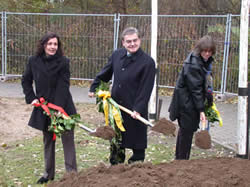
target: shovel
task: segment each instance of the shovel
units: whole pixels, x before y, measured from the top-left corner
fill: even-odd
[[[115,133],[113,129],[111,128],[113,127],[107,126],[103,126],[98,128],[94,130],[91,129],[79,123],[77,125],[82,129],[90,133],[90,135],[94,136],[107,140],[111,140],[115,135]]]
[[[206,121],[204,121],[202,122],[201,131],[197,132],[195,135],[195,145],[200,148],[203,149],[210,149],[211,147],[211,137],[208,131],[207,129],[206,131]]]
[[[139,121],[143,122],[143,123],[152,127],[154,127],[154,125],[150,122],[144,118],[138,115],[139,116],[136,116]],[[130,110],[120,105],[117,106],[123,111],[131,115],[132,114],[134,113]]]
[[[136,116],[138,120],[145,124],[146,125],[148,125],[153,128],[151,129],[157,132],[162,133],[166,135],[174,135],[175,137],[175,128],[176,130],[175,124],[168,120],[164,118],[160,120],[154,125],[150,122],[144,118],[140,116]],[[123,111],[131,115],[133,112],[130,110],[120,105],[117,106]]]
[[[82,129],[90,133],[95,133],[96,131],[97,130],[93,130],[79,123],[77,125]]]

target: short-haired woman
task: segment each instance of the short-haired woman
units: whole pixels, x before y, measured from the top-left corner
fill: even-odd
[[[188,56],[184,62],[183,68],[179,75],[174,92],[172,101],[169,108],[170,115],[170,119],[173,120],[177,119],[178,121],[179,129],[177,138],[176,147],[175,159],[184,159],[188,160],[190,156],[193,135],[195,131],[199,128],[200,121],[205,123],[206,117],[204,112],[205,108],[205,101],[207,100],[208,104],[212,105],[213,100],[212,91],[212,87],[211,82],[208,78],[211,74],[213,58],[212,56],[215,54],[216,50],[215,44],[211,36],[207,35],[199,40],[196,44],[192,52]]]

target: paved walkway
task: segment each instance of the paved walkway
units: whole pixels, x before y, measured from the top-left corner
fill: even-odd
[[[219,127],[217,123],[213,125],[210,129],[210,133],[213,141],[235,151],[236,151],[237,136],[237,104],[232,104],[221,102],[216,102],[216,105],[218,109],[219,110],[223,120],[223,126]],[[14,83],[0,82],[0,97],[24,97],[20,83]],[[87,97],[88,88],[82,88],[74,86],[71,87],[71,91],[73,98],[74,102],[91,103],[95,103],[95,99]],[[168,114],[167,110],[170,102],[171,97],[160,97],[163,101],[162,109],[161,110],[160,117],[164,117],[168,118]]]

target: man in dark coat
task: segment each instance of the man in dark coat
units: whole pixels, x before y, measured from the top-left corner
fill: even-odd
[[[76,111],[69,88],[70,84],[70,77],[69,60],[63,54],[60,40],[57,34],[53,33],[47,33],[39,40],[37,48],[36,55],[30,57],[24,73],[22,77],[22,85],[25,98],[27,104],[39,104],[39,100],[42,96],[46,101],[62,107],[68,115],[76,114]],[[53,141],[53,133],[48,131],[48,127],[50,123],[50,120],[41,107],[34,107],[29,121],[28,125],[43,132],[44,153],[45,165],[44,175],[36,183],[42,184],[54,179],[55,171],[55,141]],[[74,131],[73,130],[63,133],[61,137],[63,146],[65,162],[65,167],[67,172],[73,171],[77,171],[74,137]],[[33,88],[33,81],[35,84],[35,92]]]
[[[111,96],[117,103],[133,111],[132,115],[122,112],[122,116],[124,121],[123,124],[126,131],[122,133],[122,139],[120,147],[116,150],[113,149],[111,143],[111,148],[110,163],[113,164],[123,163],[125,159],[125,148],[129,148],[133,150],[133,156],[127,161],[130,163],[137,161],[144,161],[145,157],[145,150],[147,147],[147,126],[135,118],[139,115],[147,119],[148,117],[148,104],[153,87],[155,74],[155,64],[153,59],[145,53],[144,53],[140,47],[141,42],[137,28],[129,27],[122,32],[122,40],[123,48],[114,51],[105,67],[98,73],[90,88],[89,96],[93,97],[96,89],[101,81],[107,82],[111,80],[113,75],[113,82]]]

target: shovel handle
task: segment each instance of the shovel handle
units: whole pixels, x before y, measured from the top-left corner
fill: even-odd
[[[137,119],[145,124],[150,126],[153,127],[154,125],[150,122],[144,118],[138,115],[139,116],[136,116]],[[123,111],[131,115],[132,114],[134,113],[130,110],[120,105],[117,106]]]
[[[204,119],[202,122],[202,126],[201,130],[205,130],[206,128],[206,121]]]

